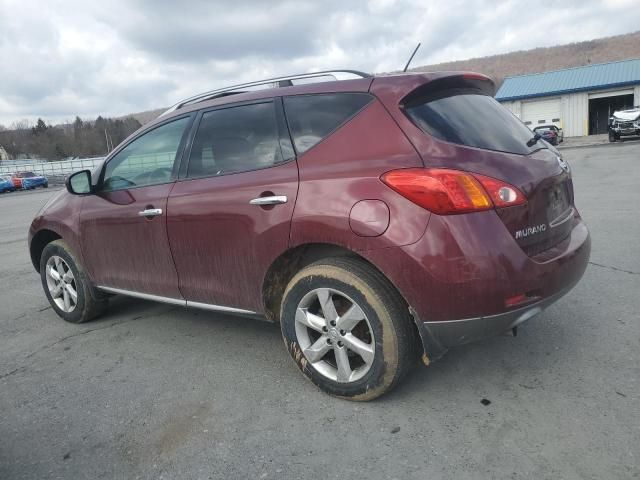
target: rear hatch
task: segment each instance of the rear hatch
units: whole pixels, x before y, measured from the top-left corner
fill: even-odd
[[[526,196],[527,204],[497,209],[498,214],[517,243],[529,256],[535,256],[559,243],[569,235],[575,215],[573,207],[573,189],[569,168],[556,149],[541,139],[536,139],[533,132],[508,110],[493,98],[493,82],[488,78],[474,74],[462,74],[436,79],[414,90],[402,100],[400,109],[411,125],[403,128],[420,153],[426,166],[466,171],[495,178],[518,188]]]

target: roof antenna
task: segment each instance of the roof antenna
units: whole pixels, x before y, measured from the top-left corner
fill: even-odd
[[[421,45],[421,43],[418,43],[416,47],[410,57],[404,68],[403,72],[406,72],[411,62]]]

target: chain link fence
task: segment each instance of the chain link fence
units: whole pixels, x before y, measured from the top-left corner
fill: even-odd
[[[37,161],[21,163],[15,161],[11,163],[0,162],[0,177],[7,177],[16,172],[29,171],[37,175],[42,175],[48,178],[50,184],[63,184],[65,177],[74,172],[87,169],[91,170],[102,162],[105,157],[95,157],[93,158],[81,158],[69,160],[52,162],[37,162]]]

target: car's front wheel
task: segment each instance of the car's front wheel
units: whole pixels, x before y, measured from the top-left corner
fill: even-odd
[[[397,292],[381,273],[362,261],[350,258],[333,258],[311,264],[294,276],[285,291],[281,312],[281,327],[285,344],[300,370],[315,384],[329,394],[353,400],[371,400],[392,389],[408,371],[415,358],[415,338],[411,318],[404,302]]]
[[[40,262],[40,270],[42,283],[46,296],[55,312],[66,321],[73,323],[81,323],[92,319],[99,315],[106,308],[108,300],[103,296],[92,286],[84,269],[64,240],[56,240],[46,245],[43,251]]]

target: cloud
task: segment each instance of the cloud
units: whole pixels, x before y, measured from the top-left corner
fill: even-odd
[[[113,0],[108,2],[12,0],[0,0],[0,123],[6,124],[25,118],[33,120],[40,116],[53,123],[81,116],[118,115],[170,105],[181,98],[228,84],[293,73],[335,68],[354,68],[377,73],[401,69],[417,42],[423,43],[412,65],[422,65],[571,42],[638,30],[640,15],[632,0],[576,0],[545,6],[525,1],[456,0],[427,2],[423,0],[373,0],[364,2],[293,0],[245,0],[223,1],[195,0],[186,3],[163,0]]]

